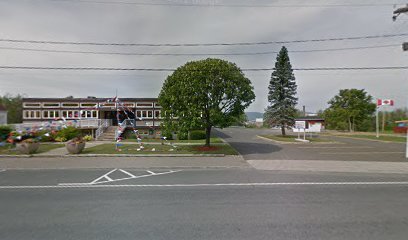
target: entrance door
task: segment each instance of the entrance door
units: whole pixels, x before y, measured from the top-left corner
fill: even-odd
[[[118,124],[116,113],[116,111],[105,111],[104,114],[104,118],[106,119],[110,119],[112,120],[112,124],[113,126],[117,126]]]

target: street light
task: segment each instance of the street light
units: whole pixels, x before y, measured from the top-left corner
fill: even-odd
[[[408,11],[408,3],[406,7],[402,7],[395,10],[393,13],[394,14],[392,18],[394,22],[395,20],[396,22],[397,17],[401,14],[403,13],[407,13]]]

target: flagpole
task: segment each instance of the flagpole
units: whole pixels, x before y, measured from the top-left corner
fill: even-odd
[[[376,111],[376,138],[379,138],[379,106],[377,106]]]

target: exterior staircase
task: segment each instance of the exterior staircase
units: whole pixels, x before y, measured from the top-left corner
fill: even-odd
[[[100,141],[114,141],[115,139],[115,133],[117,129],[117,126],[110,126],[100,135],[102,136],[99,136],[97,140]]]

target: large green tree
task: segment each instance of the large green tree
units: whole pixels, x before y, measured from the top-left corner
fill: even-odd
[[[326,121],[327,127],[331,129],[344,130],[348,130],[351,132],[355,130],[367,130],[370,126],[372,117],[376,109],[376,104],[372,102],[373,98],[363,89],[341,89],[338,94],[328,102],[330,106],[324,112],[324,117]]]
[[[22,100],[23,96],[19,94],[15,95],[13,95],[8,93],[3,96],[0,96],[0,104],[1,104],[6,108],[8,112],[7,117],[7,121],[9,124],[16,123],[21,123],[22,121]]]
[[[188,62],[174,71],[165,81],[159,96],[159,102],[162,107],[162,113],[164,128],[180,131],[187,131],[200,128],[206,130],[206,146],[210,146],[210,137],[212,126],[225,127],[229,126],[244,113],[244,109],[248,107],[254,100],[255,96],[251,82],[234,63],[229,62],[219,59],[208,58],[204,60]]]
[[[275,65],[275,69],[272,73],[268,89],[269,89],[268,99],[269,105],[265,110],[264,119],[267,125],[271,126],[276,125],[281,127],[282,136],[286,134],[285,129],[294,125],[294,119],[297,113],[296,106],[298,100],[296,96],[297,90],[297,86],[295,80],[295,78],[288,54],[288,51],[286,47],[282,47],[277,57]]]

